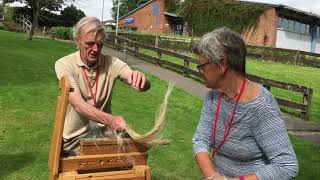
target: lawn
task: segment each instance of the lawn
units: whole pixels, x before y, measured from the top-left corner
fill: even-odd
[[[47,179],[49,174],[47,163],[49,153],[51,134],[53,126],[56,98],[58,94],[57,80],[54,71],[54,62],[59,58],[77,49],[73,44],[45,39],[36,38],[32,41],[27,41],[23,34],[0,31],[0,50],[1,58],[0,65],[1,69],[0,76],[0,179],[18,180],[31,179]],[[191,140],[197,124],[202,104],[201,100],[175,87],[169,102],[166,126],[162,136],[171,140],[171,145],[155,147],[149,153],[148,163],[152,170],[152,178],[162,180],[170,179],[193,180],[201,177],[198,169],[193,159],[192,146]],[[152,89],[145,93],[137,93],[120,82],[116,84],[113,97],[113,110],[114,114],[124,115],[128,123],[140,132],[144,132],[152,127],[155,112],[162,100],[168,83],[155,77],[148,75],[152,83]],[[313,144],[291,136],[293,145],[299,159],[300,175],[297,179],[314,179],[320,175],[316,169],[320,167],[320,146]]]

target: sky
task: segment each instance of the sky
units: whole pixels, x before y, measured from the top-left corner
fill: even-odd
[[[103,4],[103,0],[75,0],[73,3],[76,7],[80,9],[88,16],[94,16],[100,19],[101,21],[102,17],[102,10],[104,10],[103,20],[111,20],[112,18],[111,16],[112,0],[104,0],[104,7]],[[103,6],[104,8],[104,9],[102,8]],[[68,4],[70,4],[69,2]]]
[[[311,13],[315,14],[320,15],[320,0],[246,0],[249,1],[253,1],[266,3],[277,4],[281,4],[285,5]]]
[[[101,21],[102,17],[102,12],[103,8],[101,7],[104,7],[104,11],[103,20],[111,20],[112,18],[111,16],[112,0],[104,0],[104,6],[102,6],[103,4],[103,0],[74,0],[73,4],[79,9],[81,9],[88,16],[94,16],[100,19]],[[319,15],[320,17],[320,0],[246,0],[249,1],[253,1],[267,3],[277,4],[281,4],[289,6],[308,12]],[[71,4],[70,1],[66,4]]]

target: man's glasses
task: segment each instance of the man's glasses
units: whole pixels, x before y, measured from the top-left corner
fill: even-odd
[[[209,62],[208,62],[201,64],[197,65],[198,70],[201,74],[203,71],[205,66],[210,65],[208,64],[212,64]]]

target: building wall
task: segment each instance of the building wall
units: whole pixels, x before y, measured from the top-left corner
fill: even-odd
[[[269,8],[264,11],[264,13],[260,16],[258,24],[256,28],[252,27],[252,28],[242,33],[242,36],[246,44],[260,46],[266,46],[275,47],[276,43],[277,30],[278,16],[275,8]]]
[[[166,22],[168,24],[166,19],[164,15],[164,0],[154,0],[153,2],[140,9],[119,21],[119,28],[128,26],[133,27],[137,27],[139,32],[147,32],[164,33],[166,28],[165,27]],[[155,4],[159,4],[159,12],[157,16],[152,15],[152,9]],[[134,18],[134,22],[132,23],[125,23],[125,19],[129,19],[127,18]]]
[[[315,53],[316,53],[320,54],[320,38],[317,38],[317,41]]]
[[[169,21],[167,17],[165,17],[164,25],[164,29],[163,33],[166,34],[172,34],[174,31],[174,24],[173,24]]]
[[[310,52],[311,48],[311,36],[307,35],[300,34],[292,32],[281,30],[283,29],[278,29],[277,32],[277,36],[276,47],[278,48],[282,48],[298,50]]]

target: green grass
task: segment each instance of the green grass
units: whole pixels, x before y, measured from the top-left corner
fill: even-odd
[[[320,125],[320,75],[319,77],[320,70],[319,68],[307,67],[268,61],[263,61],[252,59],[247,59],[246,70],[248,74],[257,75],[257,76],[279,81],[291,83],[303,86],[311,87],[313,90],[312,104],[311,107],[310,120]],[[277,88],[271,88],[271,92],[276,96],[287,99],[293,101],[303,103],[303,95],[300,93],[285,90]],[[183,66],[184,63],[182,59],[177,58],[163,54],[162,59],[173,63],[178,64]],[[280,108],[284,111],[283,112],[300,117],[301,113],[295,110],[284,107]],[[140,53],[141,52],[150,56],[155,57],[157,56],[156,52],[146,49],[140,49]],[[190,62],[189,68],[193,70],[197,71],[196,64]],[[196,57],[194,54],[188,54],[189,56]]]
[[[320,125],[320,75],[319,77],[320,69],[318,68],[306,67],[288,64],[278,63],[267,61],[249,60],[247,64],[247,71],[249,74],[253,74],[258,76],[285,82],[311,87],[313,91],[312,103],[310,119]],[[303,97],[301,93],[295,93],[288,91],[275,88],[273,90],[271,87],[271,91],[274,95],[299,102],[302,102]]]
[[[27,41],[23,34],[0,31],[0,54],[2,55],[0,63],[0,110],[1,114],[0,119],[0,179],[18,180],[31,179],[48,179],[49,172],[47,164],[49,153],[51,134],[53,126],[56,98],[58,91],[57,81],[54,71],[54,62],[59,58],[76,50],[73,44],[50,40],[36,38],[32,41]],[[148,163],[152,170],[152,178],[161,180],[172,179],[200,179],[201,175],[193,159],[191,139],[195,130],[199,117],[202,104],[201,100],[175,87],[169,102],[166,127],[163,133],[164,137],[171,140],[171,145],[155,147],[149,153]],[[155,77],[148,75],[152,83],[152,89],[144,94],[136,92],[122,83],[117,83],[113,95],[113,114],[124,115],[128,123],[139,132],[145,132],[152,127],[155,112],[162,100],[168,83]],[[319,176],[319,171],[315,170],[320,166],[320,146],[309,143],[295,137],[291,137],[300,164],[300,176],[296,179],[313,179]]]
[[[161,59],[164,60],[174,63],[179,65],[184,66],[184,60],[182,59],[177,58],[164,54],[162,54]],[[153,57],[157,57],[157,53],[156,52],[151,50],[145,49],[140,48],[139,50],[140,52]],[[199,65],[192,62],[189,63],[189,68],[195,71],[198,71],[196,66]]]

